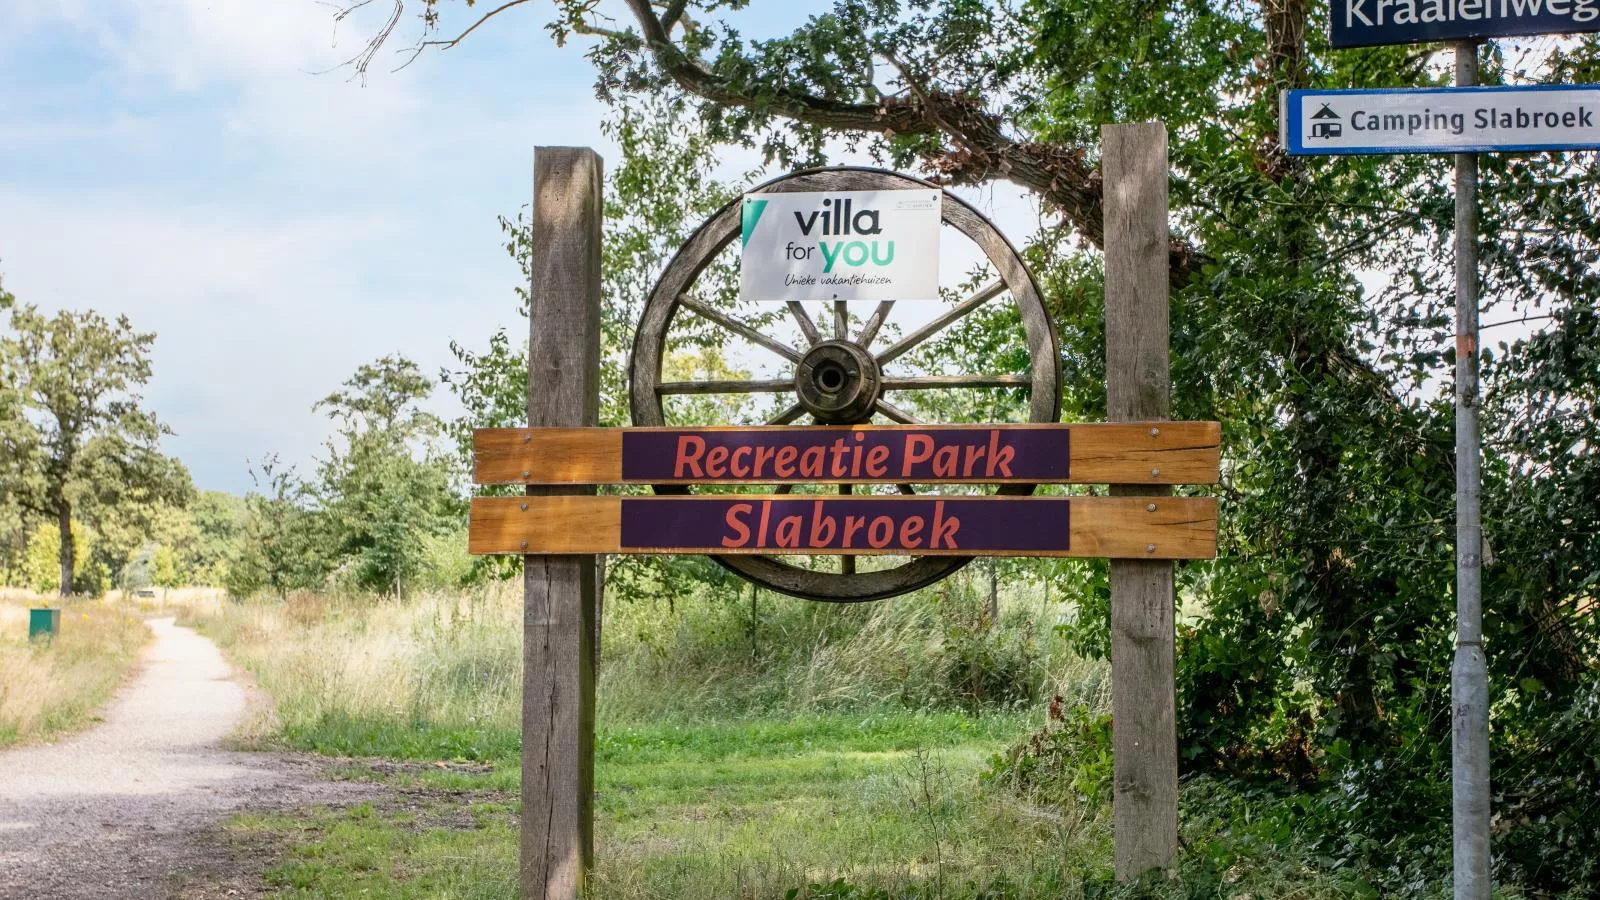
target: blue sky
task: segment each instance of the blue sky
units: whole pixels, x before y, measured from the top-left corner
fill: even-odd
[[[496,216],[514,214],[530,194],[531,148],[539,144],[589,144],[614,157],[599,131],[604,109],[592,96],[593,75],[580,46],[556,48],[543,29],[550,8],[534,3],[502,16],[453,51],[428,54],[398,73],[378,64],[364,86],[329,68],[353,54],[376,23],[372,17],[345,22],[336,35],[330,5],[308,0],[7,0],[7,28],[0,31],[0,276],[23,303],[128,314],[137,328],[159,333],[148,403],[178,433],[165,446],[189,465],[200,488],[242,491],[251,486],[246,463],[274,451],[305,469],[327,435],[327,422],[309,408],[361,364],[387,353],[404,353],[432,373],[449,362],[449,340],[480,346],[499,325],[520,330],[513,291],[519,272],[502,249]],[[417,25],[409,11],[392,47],[414,41]],[[457,2],[447,27],[471,20]],[[807,5],[784,4],[782,15],[803,16]]]

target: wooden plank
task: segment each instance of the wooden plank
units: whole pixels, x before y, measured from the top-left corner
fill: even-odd
[[[1114,786],[1113,809],[1115,876],[1130,881],[1150,869],[1169,869],[1176,863],[1178,779],[1175,716],[1174,645],[1174,570],[1171,562],[1114,558],[1111,564],[1111,598]],[[1108,418],[1114,421],[1163,419],[1170,415],[1168,169],[1166,128],[1161,122],[1103,127],[1102,168],[1104,199]],[[1115,497],[1150,497],[1152,502],[1166,505],[1168,489],[1150,487],[1142,480],[1111,488]]]
[[[1133,423],[964,425],[936,426],[817,426],[683,429],[663,428],[611,429],[585,428],[481,429],[475,432],[474,480],[479,483],[576,484],[613,483],[687,484],[876,483],[907,481],[918,483],[1138,483],[1162,485],[1215,483],[1219,477],[1220,426],[1214,422],[1155,422]],[[893,461],[904,458],[904,441],[911,435],[950,432],[980,436],[997,431],[1004,442],[1021,433],[1065,433],[1068,458],[1064,478],[1056,460],[1043,459],[1030,475],[1017,467],[1030,461],[1024,458],[1012,464],[1017,477],[989,474],[986,468],[969,477],[938,478],[925,470],[909,477],[900,466],[885,477],[808,477],[796,472],[784,478],[772,467],[763,466],[759,477],[709,476],[703,467],[686,469],[683,477],[653,449],[646,461],[658,464],[648,474],[631,477],[624,463],[625,433],[708,437],[714,447],[719,436],[777,447],[799,442],[851,437],[856,431],[891,447]]]
[[[524,556],[524,644],[520,866],[521,896],[527,900],[577,900],[586,894],[585,882],[593,864],[592,820],[595,656],[600,579],[594,555]],[[538,148],[535,153],[528,412],[531,426],[594,426],[598,419],[602,194],[602,162],[590,148]],[[591,486],[528,487],[528,503],[596,500]]]
[[[1106,557],[1167,560],[1212,558],[1216,550],[1216,500],[1212,498],[1115,498],[1109,497],[875,496],[722,494],[716,495],[499,497],[472,500],[468,549],[475,554],[540,553],[565,554],[643,553],[730,554]],[[841,533],[847,514],[867,517],[885,516],[898,523],[914,515],[926,520],[915,536],[927,539],[941,517],[962,520],[951,533],[955,546],[905,548],[896,541],[886,548],[869,547],[865,522],[851,546],[843,546]],[[763,507],[769,508],[766,544],[727,545],[743,535],[726,520],[732,505],[752,507],[737,518],[752,533],[759,532]],[[775,546],[782,518],[791,514],[799,516],[799,547]],[[1064,525],[1066,540],[1051,544],[1030,522]],[[624,535],[631,528],[635,534],[671,534],[671,540],[629,544]],[[833,521],[832,529],[812,525],[823,517]],[[826,535],[821,546],[811,539],[818,532]],[[661,522],[641,528],[641,521],[655,519]]]

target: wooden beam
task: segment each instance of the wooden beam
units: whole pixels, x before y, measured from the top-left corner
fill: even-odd
[[[920,483],[955,483],[1204,484],[1218,481],[1220,428],[1217,422],[1153,422],[1133,423],[819,427],[702,428],[690,429],[654,428],[609,429],[591,428],[486,429],[475,431],[474,480],[478,483],[570,484],[621,483],[684,484],[772,484],[823,481],[830,483],[886,483],[905,480]],[[672,469],[660,470],[661,453],[647,449],[647,459],[659,463],[648,476],[631,477],[624,462],[625,442],[630,434],[694,435],[743,441],[760,441],[762,446],[779,446],[793,440],[831,440],[859,431],[895,449],[911,434],[983,435],[995,430],[1005,439],[1020,433],[1065,433],[1067,452],[1066,477],[1054,477],[1046,470],[1007,479],[979,472],[969,477],[843,477],[810,478],[797,474],[782,478],[768,465],[758,477],[672,477]],[[1058,472],[1063,466],[1046,466]]]
[[[593,864],[592,821],[595,651],[600,587],[595,556],[573,554],[524,556],[524,644],[520,861],[520,887],[523,900],[577,900],[586,895],[585,882]],[[602,160],[589,148],[541,147],[535,152],[530,313],[528,417],[534,427],[595,426],[598,421],[602,196]],[[591,485],[527,488],[529,503],[595,502]]]
[[[1175,715],[1174,646],[1174,568],[1171,562],[1137,559],[1113,559],[1111,566],[1111,634],[1114,779],[1113,806],[1115,876],[1120,880],[1134,879],[1151,869],[1169,869],[1176,864],[1178,780]],[[1161,419],[1170,415],[1168,170],[1167,131],[1162,123],[1105,126],[1102,132],[1108,416],[1113,421]],[[1152,487],[1142,480],[1111,489],[1118,498],[1146,497],[1167,505],[1169,489]]]
[[[717,495],[497,497],[472,500],[468,549],[475,554],[592,554],[623,553],[855,555],[1026,556],[1157,559],[1201,559],[1215,556],[1217,503],[1214,498],[1009,497],[965,496],[876,496],[723,494]],[[852,547],[841,544],[845,513],[873,518],[883,515],[898,523],[911,515],[931,519],[935,503],[941,516],[961,520],[955,547],[928,547],[926,541],[934,527],[930,520],[916,533],[924,542],[911,551],[897,544],[879,550],[869,546],[866,527],[855,533]],[[739,518],[751,533],[757,532],[768,500],[784,505],[767,517],[766,545],[727,546],[723,541],[741,538],[739,530],[727,525],[727,511],[735,504],[753,507]],[[801,515],[800,547],[773,546],[783,515]],[[1062,531],[1053,541],[1018,524],[1030,522],[1059,523]],[[630,528],[636,534],[670,534],[669,540],[629,543]],[[813,532],[813,522],[824,516],[834,522]],[[826,533],[823,545],[811,541],[811,533]],[[647,520],[661,520],[654,529]]]

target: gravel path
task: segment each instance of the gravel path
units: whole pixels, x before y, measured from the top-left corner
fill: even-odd
[[[316,771],[285,756],[224,751],[218,742],[242,723],[247,713],[247,690],[212,642],[169,618],[149,621],[156,639],[145,655],[140,675],[120,692],[98,727],[52,745],[26,747],[0,753],[0,898],[165,898],[228,867],[227,850],[217,846],[215,824],[229,812],[244,807],[281,807],[338,800],[345,788],[321,781]]]

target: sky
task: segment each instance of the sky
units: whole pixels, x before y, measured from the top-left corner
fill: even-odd
[[[516,309],[517,268],[504,251],[497,216],[514,216],[530,197],[532,147],[543,144],[591,145],[613,160],[618,154],[600,132],[605,109],[593,96],[593,73],[579,45],[557,48],[544,30],[549,7],[534,3],[501,16],[453,50],[429,53],[396,73],[387,50],[364,83],[337,65],[354,54],[378,23],[370,14],[335,25],[333,5],[310,0],[6,0],[8,27],[0,31],[0,278],[22,303],[129,315],[137,329],[158,334],[146,402],[175,432],[163,446],[188,464],[199,488],[243,492],[251,487],[248,463],[274,452],[306,472],[329,433],[329,422],[311,407],[362,364],[389,353],[404,353],[432,375],[451,363],[450,340],[481,347],[497,328],[525,329]],[[419,34],[412,3],[390,47],[404,48]],[[444,30],[471,22],[459,3]],[[749,27],[774,31],[792,22],[760,20]],[[434,406],[448,416],[454,408],[442,389]],[[776,15],[804,16],[802,3],[784,5]],[[994,213],[994,192],[978,201]],[[384,3],[361,11],[382,17]]]

